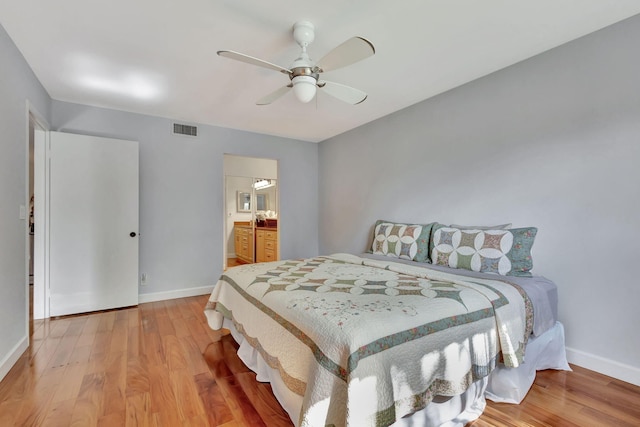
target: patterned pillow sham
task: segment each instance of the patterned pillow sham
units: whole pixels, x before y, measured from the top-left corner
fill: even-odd
[[[419,262],[429,262],[429,242],[431,230],[434,223],[424,224],[414,224],[396,223],[389,221],[379,220],[375,223],[374,230],[374,235],[371,249],[371,253],[397,258],[412,260]]]
[[[531,276],[530,270],[533,266],[531,255],[531,250],[537,231],[535,227],[520,228],[505,230],[498,229],[494,230],[464,230],[439,224],[433,226],[431,257],[434,264],[443,265],[455,268],[461,268],[479,272],[516,276]]]

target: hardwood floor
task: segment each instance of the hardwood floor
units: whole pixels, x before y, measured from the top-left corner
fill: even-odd
[[[236,355],[237,346],[231,336],[209,330],[202,312],[208,295],[144,304],[131,308],[34,322],[30,347],[0,384],[0,426],[270,426],[292,426],[288,416],[277,403],[268,384],[255,382],[255,375],[246,368]],[[488,402],[484,415],[471,426],[640,426],[640,388],[575,366],[573,372],[539,371],[535,384],[521,406]]]
[[[547,370],[538,372],[534,384],[523,402],[519,405],[503,404],[487,401],[487,407],[481,418],[472,423],[472,427],[497,426],[599,426],[640,426],[640,387],[635,386],[571,364],[573,372]]]
[[[237,258],[227,258],[227,268],[229,268],[240,265],[245,264],[247,263]]]

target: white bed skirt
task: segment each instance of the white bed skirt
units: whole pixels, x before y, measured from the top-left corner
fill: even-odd
[[[571,370],[567,362],[564,341],[564,329],[562,323],[558,322],[553,327],[538,337],[532,337],[527,345],[524,364],[517,368],[508,368],[501,365],[493,371],[490,375],[476,382],[463,394],[449,398],[437,398],[424,409],[395,422],[392,427],[427,426],[463,426],[481,415],[486,405],[485,397],[497,402],[520,403],[535,380],[536,370],[550,369]],[[303,397],[294,393],[287,388],[277,370],[271,368],[257,351],[237,331],[231,321],[225,318],[223,327],[230,330],[233,337],[239,345],[238,355],[248,368],[256,373],[258,382],[270,382],[275,397],[289,415],[294,425],[298,426]]]
[[[489,381],[485,396],[492,401],[519,404],[524,398],[534,382],[537,370],[553,369],[571,371],[566,358],[564,327],[559,321],[554,326],[538,337],[532,337],[529,341],[526,348],[524,362],[519,368],[511,368],[501,365],[490,374]]]

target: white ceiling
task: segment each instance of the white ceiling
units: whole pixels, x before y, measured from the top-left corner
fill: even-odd
[[[321,141],[639,13],[639,0],[377,0],[331,0],[319,1],[289,0],[255,1],[243,0],[0,0],[0,21],[53,99],[166,117],[190,123],[201,123],[315,142]],[[347,105],[321,92],[310,104],[300,104],[291,93],[268,106],[255,106],[256,100],[288,83],[287,75],[216,56],[216,50],[235,50],[288,68],[299,52],[291,33],[293,23],[304,18],[316,26],[315,42],[309,47],[310,58],[317,59],[342,42],[358,34],[374,43],[377,54],[356,64],[324,74],[328,80],[353,86],[368,93],[368,99],[360,105]]]

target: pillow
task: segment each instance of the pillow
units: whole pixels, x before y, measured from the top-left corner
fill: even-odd
[[[512,224],[508,223],[506,224],[497,225],[492,227],[488,226],[468,226],[452,224],[447,226],[453,228],[457,228],[461,230],[470,230],[474,229],[477,230],[510,229]],[[433,235],[437,227],[447,227],[446,225],[437,223],[434,223],[432,230],[432,233],[430,238],[429,249],[429,255],[431,256],[434,248]],[[433,262],[433,258],[430,257],[430,262],[434,263]]]
[[[484,230],[476,229],[466,230],[437,224],[433,226],[431,259],[434,264],[480,272],[516,276],[531,276],[532,263],[531,250],[537,231],[536,227],[519,228],[507,230]]]
[[[498,225],[492,226],[466,226],[453,224],[449,225],[449,227],[456,228],[463,230],[477,229],[480,230],[498,230],[496,229],[503,230],[510,229],[512,225],[512,223],[507,223],[505,224]]]
[[[396,223],[382,220],[378,220],[375,224],[374,229],[374,236],[371,248],[371,253],[421,262],[429,262],[429,242],[431,229],[434,223],[424,224],[412,224]]]

